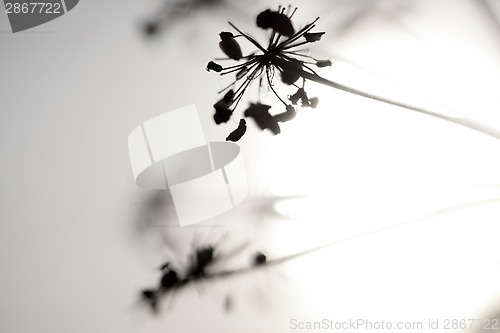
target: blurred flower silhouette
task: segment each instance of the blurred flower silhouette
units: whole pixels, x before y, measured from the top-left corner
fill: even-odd
[[[161,9],[152,17],[145,22],[143,26],[143,31],[146,37],[151,37],[156,36],[168,27],[166,26],[173,23],[172,22],[176,20],[188,18],[193,11],[201,10],[213,7],[215,8],[226,5],[226,0],[179,0],[177,1],[165,1]]]
[[[318,97],[308,98],[305,88],[306,79],[320,79],[311,66],[322,67],[331,66],[331,61],[317,59],[297,49],[297,47],[319,41],[325,32],[311,32],[319,17],[296,32],[291,20],[297,8],[293,9],[280,6],[276,12],[268,9],[260,13],[256,19],[256,25],[260,28],[271,31],[266,47],[249,35],[243,32],[230,22],[229,23],[239,34],[235,36],[232,32],[221,32],[219,46],[229,60],[241,61],[236,65],[224,67],[212,61],[208,63],[207,70],[217,72],[223,75],[235,73],[235,80],[218,93],[226,93],[214,106],[215,110],[214,121],[218,124],[228,122],[247,89],[254,80],[259,79],[259,88],[265,81],[268,87],[284,106],[285,112],[272,114],[268,111],[273,107],[260,103],[253,103],[244,111],[243,115],[253,119],[261,130],[268,129],[275,135],[280,133],[279,122],[289,121],[295,117],[296,107],[300,102],[301,107],[316,107],[318,103]],[[288,86],[293,86],[298,89],[293,95],[286,97],[280,96],[274,87],[274,78],[277,71],[280,75],[281,82]],[[242,53],[240,45],[236,39],[243,37],[256,48],[255,52],[245,56]],[[240,125],[238,135],[229,135],[227,140],[238,141],[244,133]],[[302,79],[301,83],[296,82]]]
[[[187,257],[187,266],[183,269],[178,267],[174,268],[172,262],[165,262],[159,268],[161,275],[157,288],[151,288],[143,289],[140,294],[141,299],[148,305],[153,314],[158,314],[159,310],[159,304],[166,296],[171,295],[175,292],[190,284],[205,280],[228,277],[232,275],[236,275],[249,272],[268,263],[266,255],[260,252],[255,253],[250,266],[237,269],[216,269],[217,264],[233,255],[237,254],[245,248],[248,244],[243,244],[231,253],[224,254],[217,250],[216,246],[202,246],[194,249]]]

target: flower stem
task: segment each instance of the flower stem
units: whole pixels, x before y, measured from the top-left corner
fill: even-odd
[[[401,102],[388,98],[370,93],[329,80],[318,75],[307,71],[297,66],[282,59],[273,59],[274,64],[279,67],[293,71],[299,74],[304,78],[318,83],[356,95],[375,100],[404,108],[434,117],[454,123],[493,137],[500,140],[500,130],[491,127],[471,119],[449,116],[438,113],[424,108]]]

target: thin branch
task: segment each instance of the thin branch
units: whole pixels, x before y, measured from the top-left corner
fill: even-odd
[[[337,89],[353,94],[404,108],[454,123],[493,137],[500,140],[500,132],[499,130],[478,122],[474,120],[457,117],[448,116],[423,108],[381,96],[370,93],[332,81],[306,71],[299,67],[277,57],[273,59],[273,64],[282,68],[299,73],[303,78]]]
[[[263,52],[266,53],[266,51],[254,38],[238,29],[235,25],[230,22],[228,22],[231,27],[232,27],[255,46]]]

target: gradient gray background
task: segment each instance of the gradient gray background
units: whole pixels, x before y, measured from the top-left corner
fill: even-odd
[[[228,29],[226,22],[230,18],[246,31],[253,30],[253,15],[268,7],[265,0],[250,4],[233,1],[229,9],[196,13],[153,41],[145,41],[139,30],[142,22],[162,4],[157,1],[82,1],[64,16],[26,32],[11,34],[6,15],[0,15],[0,296],[0,331],[5,333],[132,332],[290,332],[289,319],[309,320],[363,318],[370,315],[375,319],[405,318],[411,320],[448,315],[485,317],[496,311],[500,297],[500,266],[499,143],[494,139],[398,109],[318,87],[321,104],[315,116],[305,115],[286,126],[278,139],[251,126],[241,145],[247,165],[251,196],[328,193],[330,200],[312,205],[321,218],[308,225],[298,223],[291,229],[280,225],[266,237],[271,254],[291,253],[379,227],[432,215],[407,229],[390,231],[313,254],[274,270],[226,282],[202,286],[201,297],[194,289],[178,296],[171,311],[165,311],[160,318],[152,318],[135,303],[138,290],[157,281],[154,269],[166,256],[136,241],[130,226],[148,192],[135,186],[128,157],[127,136],[139,124],[167,110],[196,103],[208,140],[222,140],[232,126],[215,127],[211,118],[217,90],[223,85],[217,75],[204,71],[207,61],[222,54],[218,48],[218,32]],[[476,0],[366,1],[351,2],[290,1],[299,7],[301,24],[320,14],[319,30],[327,30],[326,41],[314,53],[329,57],[340,56],[401,85],[461,109],[500,129],[498,90],[500,86],[500,30]],[[358,66],[357,76],[332,68],[340,80],[374,88]],[[220,306],[226,288],[239,296],[235,311],[225,315]],[[481,201],[488,202],[449,212],[440,209]],[[313,131],[319,124],[331,123],[331,130]],[[357,26],[341,26],[359,14]],[[414,7],[410,12],[399,8],[402,3]],[[334,109],[334,119],[323,117]]]

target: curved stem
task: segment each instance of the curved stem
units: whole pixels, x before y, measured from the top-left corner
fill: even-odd
[[[500,140],[500,130],[488,126],[471,119],[449,116],[445,115],[426,109],[420,107],[405,103],[381,96],[373,94],[332,81],[315,74],[308,72],[292,63],[286,61],[282,59],[277,58],[272,60],[276,66],[299,73],[304,78],[327,86],[360,96],[411,110],[434,117],[454,123],[493,137]]]

